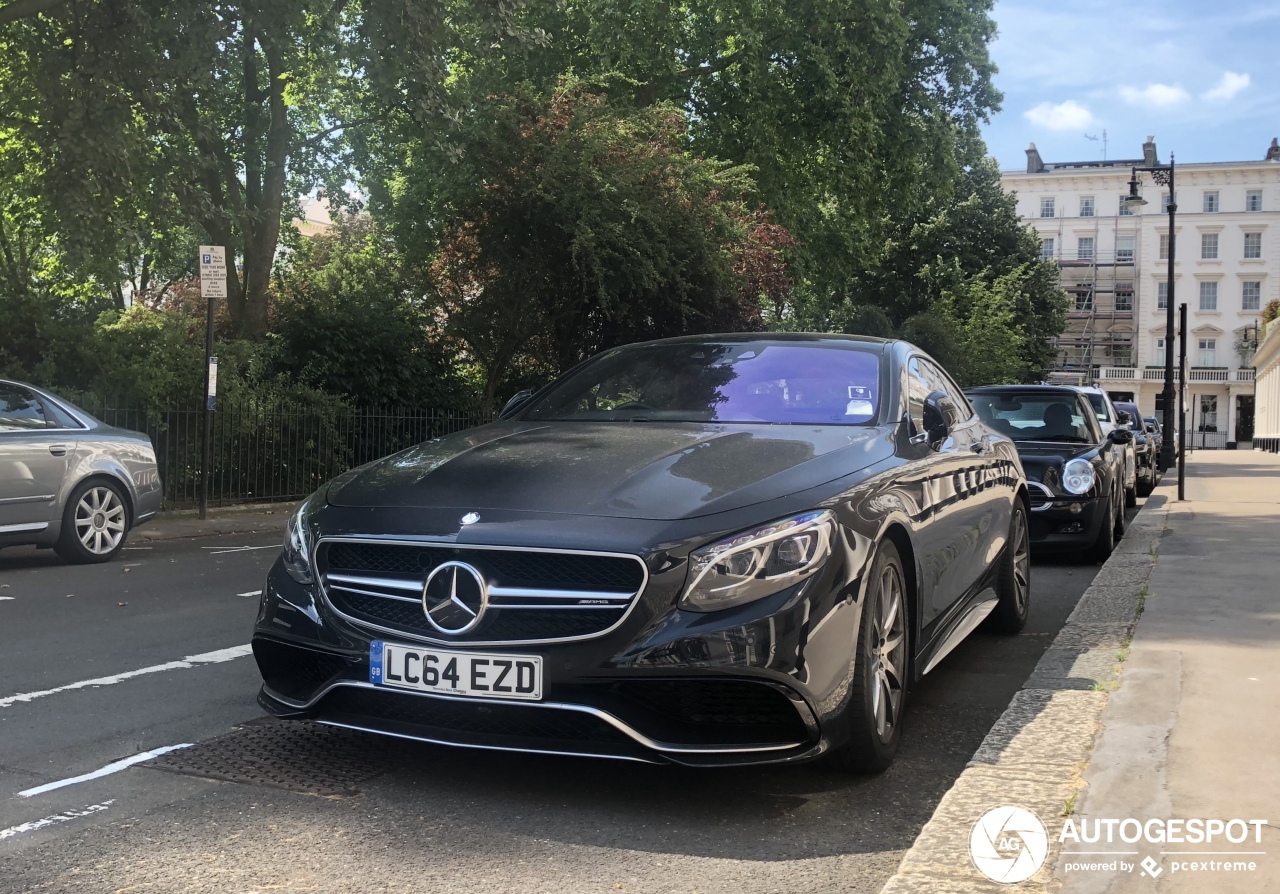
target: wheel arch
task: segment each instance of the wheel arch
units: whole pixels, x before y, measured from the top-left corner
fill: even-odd
[[[71,496],[79,489],[88,483],[99,481],[114,484],[122,492],[127,521],[126,526],[126,532],[132,528],[135,517],[135,512],[133,492],[128,482],[122,480],[120,475],[104,470],[93,470],[78,479],[67,492],[67,496],[62,515],[64,520],[71,505]]]

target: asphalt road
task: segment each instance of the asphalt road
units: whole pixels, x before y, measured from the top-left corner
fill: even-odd
[[[1035,562],[1030,624],[1015,638],[975,633],[917,687],[908,714],[901,753],[889,772],[867,779],[808,767],[709,771],[456,750],[359,736],[316,742],[297,738],[299,724],[242,724],[262,716],[253,699],[259,680],[247,647],[261,580],[279,545],[274,533],[139,544],[110,565],[65,567],[52,554],[14,547],[0,552],[0,892],[356,891],[407,892],[875,892],[891,874],[937,803],[1028,675],[1096,573],[1095,567],[1063,560]],[[235,757],[266,747],[264,778],[297,790],[200,778],[155,768],[179,756]],[[142,753],[229,734],[228,738],[98,776],[114,762]],[[337,794],[303,793],[335,773],[360,776],[353,789]]]

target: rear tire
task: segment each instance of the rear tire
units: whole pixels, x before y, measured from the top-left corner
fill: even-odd
[[[75,564],[91,564],[109,561],[121,550],[126,539],[130,522],[125,494],[120,486],[104,479],[93,479],[80,484],[72,491],[64,511],[61,531],[55,550],[64,561]]]
[[[1094,562],[1105,562],[1111,555],[1115,549],[1116,507],[1116,500],[1114,494],[1108,494],[1105,512],[1097,537],[1092,545],[1085,550],[1086,558]]]
[[[1008,544],[1002,556],[996,588],[998,603],[988,618],[988,628],[1004,634],[1017,634],[1025,626],[1029,613],[1031,576],[1029,526],[1027,511],[1020,498],[1015,503]]]
[[[829,753],[825,763],[840,770],[868,774],[883,772],[892,763],[900,742],[902,719],[906,704],[909,661],[908,596],[901,559],[894,544],[886,539],[879,546],[867,582],[855,658],[855,669],[848,703],[845,709],[851,734],[849,740]]]

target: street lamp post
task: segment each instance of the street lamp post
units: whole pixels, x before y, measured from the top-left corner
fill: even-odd
[[[1139,172],[1149,172],[1157,184],[1169,188],[1168,217],[1168,252],[1164,386],[1163,391],[1163,426],[1166,436],[1163,440],[1160,465],[1166,470],[1172,467],[1174,460],[1174,448],[1172,438],[1167,435],[1174,430],[1174,411],[1175,391],[1173,381],[1174,374],[1173,343],[1175,328],[1174,302],[1175,294],[1175,217],[1177,208],[1174,189],[1175,164],[1172,152],[1168,166],[1133,167],[1129,184],[1129,195],[1122,201],[1132,211],[1147,203],[1138,193],[1139,182],[1138,177]]]

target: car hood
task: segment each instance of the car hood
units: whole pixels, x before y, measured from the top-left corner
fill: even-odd
[[[893,454],[892,426],[883,427],[640,423],[500,422],[426,442],[341,476],[329,487],[328,502],[346,507],[496,509],[643,519],[681,519],[736,509],[816,486],[856,472]]]
[[[1052,469],[1055,473],[1050,476],[1055,483],[1059,478],[1058,473],[1068,460],[1073,458],[1090,454],[1096,450],[1098,445],[1092,444],[1057,443],[1044,442],[1017,442],[1016,447],[1028,480],[1045,482],[1046,472]]]

